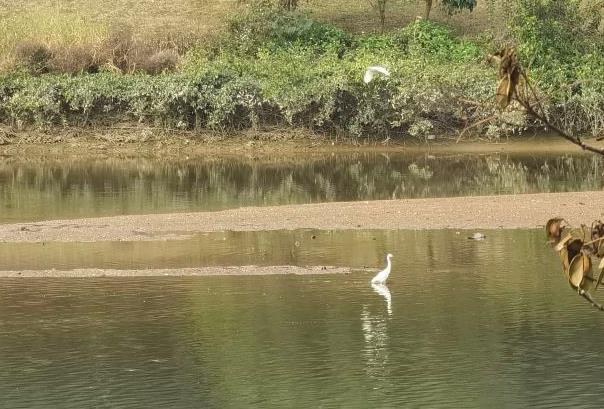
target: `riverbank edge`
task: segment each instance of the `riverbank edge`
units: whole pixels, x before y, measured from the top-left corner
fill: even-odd
[[[0,128],[0,155],[6,158],[42,159],[47,158],[100,158],[143,157],[163,159],[188,159],[213,156],[246,156],[251,157],[298,156],[302,154],[361,153],[365,152],[398,153],[469,154],[505,153],[534,154],[571,154],[582,153],[581,149],[553,134],[528,134],[506,138],[487,140],[469,137],[458,141],[456,135],[443,136],[431,141],[426,141],[410,138],[397,138],[393,139],[377,137],[354,138],[315,133],[306,129],[293,129],[248,130],[230,133],[213,132],[169,131],[163,129],[118,127],[114,128],[65,128],[42,131],[9,131]],[[595,146],[604,145],[591,137],[584,141]]]

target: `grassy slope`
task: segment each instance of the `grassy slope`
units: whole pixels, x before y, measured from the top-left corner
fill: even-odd
[[[183,45],[196,41],[223,28],[228,16],[239,12],[243,6],[236,0],[173,0],[169,2],[153,0],[70,0],[10,0],[0,3],[0,55],[6,56],[20,40],[27,39],[36,39],[50,44],[94,44],[100,42],[106,33],[108,26],[117,21],[126,21],[135,27],[135,34],[146,41]],[[377,16],[366,1],[350,2],[343,0],[326,1],[310,0],[301,2],[301,10],[308,12],[319,20],[332,22],[349,31],[364,32],[380,31]],[[465,12],[450,17],[438,6],[434,8],[432,19],[448,24],[459,34],[475,35],[487,30],[500,30],[502,18],[497,18],[497,10],[488,10],[482,1],[473,13]],[[400,28],[422,13],[423,7],[422,2],[393,2],[388,12],[387,29]]]
[[[52,45],[57,44],[94,44],[100,42],[105,35],[108,27],[115,22],[127,22],[135,28],[135,34],[147,41],[187,43],[197,39],[219,28],[224,24],[226,16],[234,7],[235,0],[217,0],[204,4],[191,0],[173,0],[169,2],[153,0],[83,0],[79,1],[35,0],[16,0],[0,4],[0,55],[5,55],[22,39],[36,39]]]
[[[32,123],[42,124],[85,123],[126,114],[133,119],[179,127],[243,127],[265,122],[267,117],[276,116],[274,122],[337,129],[343,127],[354,134],[362,134],[364,130],[396,129],[420,136],[444,126],[456,128],[485,116],[488,110],[476,110],[460,100],[487,100],[494,87],[494,71],[486,67],[475,51],[466,57],[431,55],[445,53],[454,42],[452,53],[468,51],[468,47],[455,39],[442,39],[437,35],[418,51],[399,55],[390,44],[383,49],[377,44],[345,54],[344,60],[337,60],[333,49],[321,57],[288,50],[274,54],[261,53],[253,59],[222,55],[214,60],[187,58],[193,70],[184,70],[184,75],[152,77],[103,75],[92,77],[7,78],[0,85],[1,115],[11,124]],[[0,2],[0,69],[4,60],[9,62],[14,45],[24,39],[40,40],[50,45],[73,44],[95,45],[103,41],[111,24],[125,21],[133,26],[136,39],[162,46],[205,44],[205,38],[221,31],[230,15],[241,14],[245,6],[237,0],[174,0],[170,2],[155,0],[11,0]],[[602,127],[603,98],[592,77],[599,77],[598,59],[586,64],[579,79],[584,88],[576,95],[560,97],[552,111],[576,122],[564,124],[569,128],[598,132]],[[366,2],[304,0],[300,8],[319,21],[327,21],[353,32],[379,31],[376,14]],[[505,19],[497,8],[489,8],[481,0],[476,11],[449,16],[438,6],[433,11],[433,19],[444,23],[459,35],[472,38],[501,33]],[[387,17],[387,29],[400,28],[422,12],[422,2],[400,1],[392,4]],[[367,65],[377,62],[387,64],[394,74],[392,80],[367,87],[360,83],[360,74]],[[299,67],[313,67],[301,71]]]

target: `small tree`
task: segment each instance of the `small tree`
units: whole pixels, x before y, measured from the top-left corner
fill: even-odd
[[[368,0],[371,7],[377,10],[379,16],[380,22],[380,28],[382,33],[384,32],[385,28],[386,11],[386,7],[388,2],[388,0]]]
[[[442,4],[447,8],[449,13],[453,13],[465,9],[472,11],[475,6],[476,6],[477,0],[441,0]],[[424,17],[428,20],[433,4],[433,0],[425,0],[425,12]]]

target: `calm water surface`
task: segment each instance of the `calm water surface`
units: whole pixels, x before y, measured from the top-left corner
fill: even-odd
[[[266,255],[266,263],[332,264],[381,266],[386,250],[395,253],[394,268],[387,289],[369,286],[370,272],[351,275],[92,279],[0,279],[0,408],[383,408],[406,407],[453,408],[604,408],[603,361],[604,315],[583,302],[564,282],[557,258],[544,242],[542,231],[489,231],[485,241],[476,242],[450,231],[406,232],[337,232],[330,237],[305,239],[310,232],[277,232],[278,238],[261,232],[233,238],[243,255],[233,259],[235,245],[209,245],[211,237],[198,237],[184,246],[206,243],[199,251],[205,263],[245,263],[259,260],[248,255],[274,244],[276,251]],[[150,266],[199,264],[201,257],[188,261],[176,253],[170,263],[158,256],[149,262]],[[64,248],[64,255],[40,264],[63,263],[82,248]]]
[[[195,210],[215,210],[242,206],[401,198],[590,190],[602,189],[603,160],[592,155],[577,156],[509,155],[467,155],[389,154],[367,153],[363,154],[338,154],[289,159],[258,160],[233,158],[168,161],[144,159],[61,160],[25,161],[5,158],[0,160],[0,223],[50,219]]]

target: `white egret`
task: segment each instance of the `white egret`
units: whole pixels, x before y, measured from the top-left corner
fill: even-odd
[[[369,66],[366,71],[363,79],[366,84],[367,84],[372,81],[374,77],[376,74],[380,74],[386,76],[390,76],[390,71],[389,73],[388,69],[383,66],[379,65],[374,65],[376,66]]]
[[[384,284],[390,274],[391,270],[391,260],[393,256],[393,255],[389,253],[386,257],[387,261],[387,265],[385,269],[379,272],[371,281],[371,283],[376,284]]]

